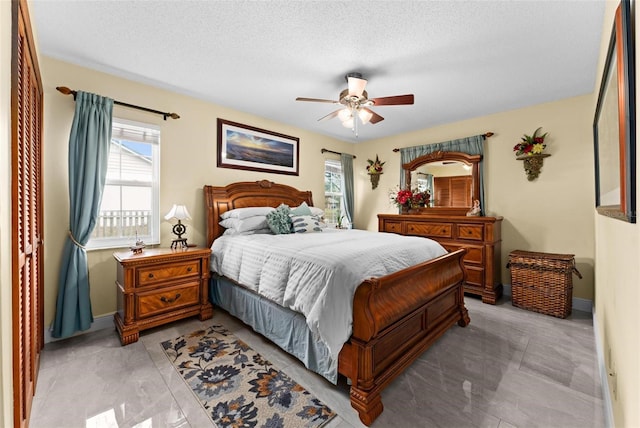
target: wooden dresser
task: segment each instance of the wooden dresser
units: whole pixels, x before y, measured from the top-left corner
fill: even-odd
[[[145,249],[141,254],[134,254],[130,251],[113,254],[118,263],[117,268],[117,311],[114,316],[115,325],[123,345],[135,342],[139,339],[139,331],[198,314],[200,321],[212,318],[213,309],[208,297],[208,281],[210,269],[209,264],[211,250],[207,248],[163,249]]]
[[[379,214],[379,231],[407,235],[428,237],[437,241],[450,252],[463,247],[467,249],[467,253],[464,258],[464,264],[466,275],[465,292],[482,297],[484,303],[495,304],[497,299],[502,295],[502,286],[500,276],[501,271],[500,267],[501,227],[502,217],[477,217],[416,214]]]

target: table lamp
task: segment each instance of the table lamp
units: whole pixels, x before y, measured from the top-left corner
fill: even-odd
[[[165,216],[165,220],[177,219],[178,223],[173,226],[172,232],[178,237],[172,241],[171,247],[172,249],[180,247],[185,249],[187,246],[187,239],[181,236],[186,233],[186,226],[181,223],[182,220],[190,220],[191,217],[185,205],[181,205],[173,204],[172,208]]]

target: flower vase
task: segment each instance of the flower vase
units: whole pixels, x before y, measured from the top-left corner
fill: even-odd
[[[525,155],[517,157],[517,160],[523,160],[525,172],[527,176],[528,181],[532,181],[538,178],[540,172],[543,165],[543,159],[550,156],[550,154],[543,154],[535,154]]]
[[[368,173],[369,177],[370,175],[370,179],[372,186],[372,190],[377,188],[379,183],[381,172],[379,173]]]

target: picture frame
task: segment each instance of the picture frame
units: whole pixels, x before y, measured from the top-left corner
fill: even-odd
[[[605,62],[593,124],[595,171],[595,203],[597,212],[601,215],[636,224],[636,136],[635,113],[635,77],[631,9],[629,0],[622,0],[615,13],[615,19]]]
[[[278,174],[299,175],[299,138],[294,137],[218,118],[217,123],[218,134],[217,155],[217,166],[221,168],[227,168],[274,173]]]

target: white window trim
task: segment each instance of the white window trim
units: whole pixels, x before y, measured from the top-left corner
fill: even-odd
[[[144,241],[146,245],[153,245],[160,244],[160,188],[159,184],[160,170],[160,139],[155,142],[133,137],[122,137],[112,136],[112,138],[139,142],[150,143],[152,148],[152,156],[156,161],[152,163],[152,178],[151,182],[152,200],[152,211],[157,214],[153,219],[151,226],[151,236]],[[117,238],[106,238],[90,239],[84,248],[88,251],[122,248],[126,248],[134,244],[130,237],[119,237]],[[162,129],[157,125],[117,118],[113,118],[111,122],[151,129],[160,131]],[[127,185],[125,184],[135,185],[140,183],[122,180],[108,184]]]
[[[344,215],[342,210],[344,203],[344,197],[343,192],[338,193],[336,192],[328,192],[324,191],[324,196],[331,195],[340,196],[340,206],[341,208],[340,215]],[[340,167],[341,175],[343,174],[342,170],[342,166],[339,160],[325,159],[323,173],[326,169],[327,163],[332,163]],[[325,221],[328,227],[333,228],[337,227],[337,222]],[[343,220],[343,227],[347,225],[346,216]]]

